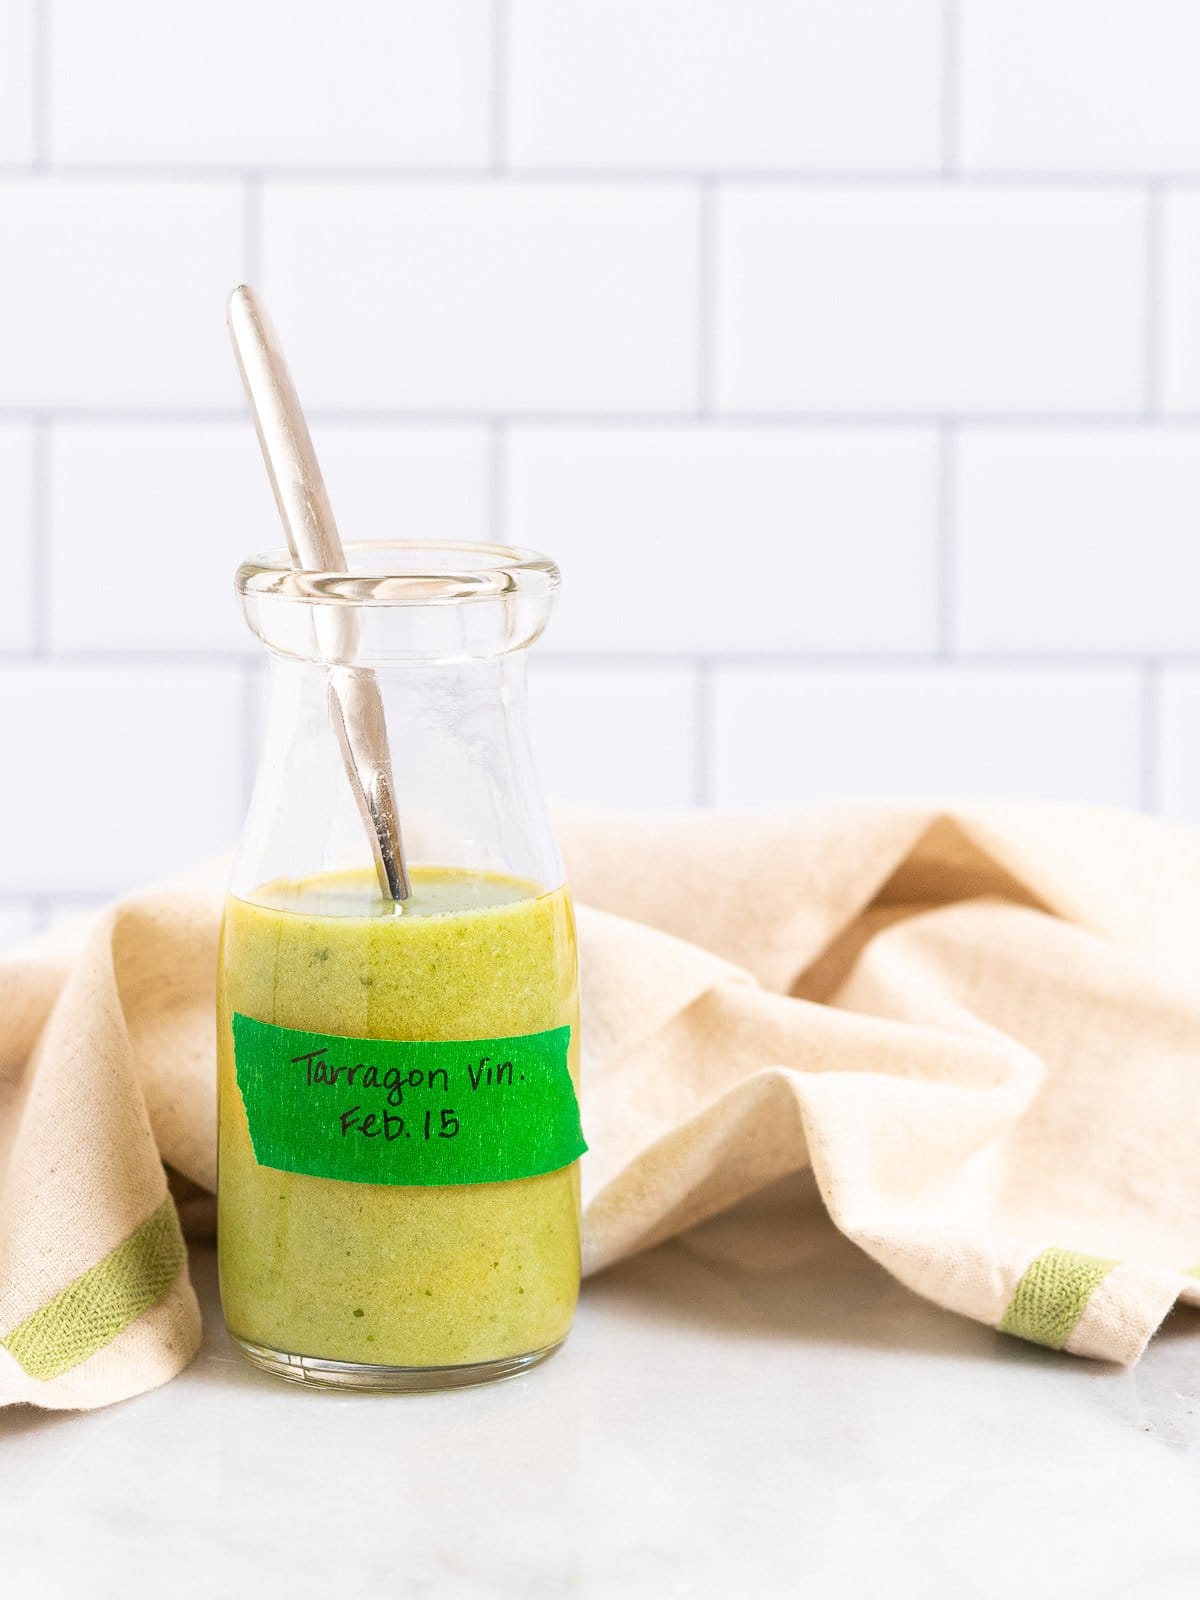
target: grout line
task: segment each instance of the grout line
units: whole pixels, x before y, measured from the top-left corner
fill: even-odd
[[[709,646],[706,652],[631,650],[556,652],[548,647],[539,648],[539,660],[557,667],[588,669],[606,665],[668,669],[705,664],[714,670],[730,667],[742,669],[772,668],[841,671],[872,670],[927,671],[943,665],[939,653],[927,649],[859,651],[714,650]],[[1144,652],[959,651],[954,655],[954,666],[970,669],[1006,669],[1016,672],[1141,669],[1147,658]],[[1188,653],[1158,651],[1152,659],[1162,665],[1200,665],[1200,651]]]
[[[506,176],[508,159],[508,121],[509,105],[508,84],[510,19],[507,0],[491,0],[490,23],[490,171],[493,176]]]
[[[265,294],[265,287],[262,282],[263,266],[263,182],[261,173],[248,173],[245,182],[243,221],[243,272],[247,283]]]
[[[490,541],[495,544],[506,543],[507,515],[507,425],[503,418],[496,418],[490,423],[488,433],[487,490],[488,495],[487,520]]]
[[[1162,347],[1162,310],[1164,255],[1164,197],[1161,185],[1152,183],[1147,190],[1146,208],[1145,287],[1144,317],[1145,357],[1145,414],[1148,419],[1156,419],[1161,411]]]
[[[0,179],[60,182],[229,183],[260,175],[266,182],[285,184],[481,184],[494,177],[515,185],[689,186],[715,175],[712,168],[602,168],[471,165],[254,165],[223,163],[180,165],[60,162],[41,168],[22,163],[0,161]],[[1140,190],[1153,182],[1182,187],[1200,186],[1200,168],[1173,170],[1149,168],[1131,171],[1073,170],[957,170],[963,184],[993,189],[1056,188]],[[926,168],[904,169],[885,168],[721,168],[716,174],[722,183],[752,186],[825,187],[843,185],[852,187],[939,186],[945,177],[940,160]]]
[[[1158,754],[1159,746],[1159,703],[1160,663],[1148,658],[1142,668],[1140,708],[1140,751],[1139,804],[1144,811],[1156,812],[1161,809]]]
[[[706,807],[712,805],[712,714],[713,662],[708,658],[699,658],[695,663],[693,754],[692,803],[697,806]]]
[[[490,178],[488,166],[456,165],[438,166],[318,166],[233,163],[181,163],[173,165],[155,164],[57,162],[39,171],[28,164],[0,160],[0,179],[11,181],[34,178],[52,183],[86,184],[139,183],[150,185],[172,184],[219,185],[238,184],[259,175],[268,183],[320,185],[356,184],[426,185],[432,183],[477,184]],[[682,186],[687,176],[672,175],[669,181]]]
[[[171,425],[233,421],[238,415],[232,408],[163,407],[90,407],[62,406],[44,410],[36,408],[0,405],[0,420],[36,423],[39,417],[45,416],[57,423],[78,424],[85,423],[103,426],[140,425],[156,422]]]
[[[34,422],[32,448],[33,493],[32,604],[32,656],[45,658],[51,649],[52,515],[52,423],[46,415],[39,415]]]
[[[67,646],[22,652],[0,650],[0,665],[78,668],[122,668],[133,667],[180,668],[184,671],[241,667],[249,660],[258,659],[247,651],[182,649],[177,651],[158,648],[118,648],[103,650],[89,647],[75,648]]]
[[[806,669],[840,671],[870,669],[925,670],[939,666],[943,658],[936,649],[781,650],[713,649],[710,643],[706,654],[689,649],[616,648],[561,651],[550,645],[539,648],[538,659],[556,667],[582,670],[605,666],[676,670],[705,662],[711,667]],[[219,649],[207,650],[58,648],[44,652],[0,649],[0,668],[177,668],[183,671],[228,670],[255,666],[260,658],[248,650]],[[1161,667],[1200,667],[1200,651],[1158,650],[1151,656],[1135,651],[1017,649],[1007,650],[956,650],[953,665],[970,669],[1004,668],[1015,672],[1093,669],[1104,670],[1140,669],[1149,659]]]
[[[43,907],[48,910],[66,906],[77,906],[82,909],[103,904],[123,891],[116,889],[62,890],[53,889],[44,891],[0,888],[0,909],[27,909],[37,914],[38,908]]]
[[[719,410],[701,417],[694,408],[673,410],[508,410],[504,414],[505,425],[574,428],[588,427],[647,428],[715,423],[730,428],[871,430],[875,429],[930,430],[946,425],[945,411],[755,410]],[[1147,417],[1144,405],[1126,411],[990,412],[957,413],[952,419],[956,428],[1022,431],[1087,428],[1104,429],[1183,430],[1200,428],[1200,410]],[[160,406],[63,406],[48,408],[0,405],[0,421],[34,422],[41,416],[65,424],[132,425],[245,424],[245,410],[225,404],[206,406],[164,404]],[[307,417],[326,423],[396,424],[400,426],[486,428],[496,419],[496,411],[467,408],[459,410],[394,406],[350,407],[307,405]]]
[[[697,308],[697,417],[707,419],[711,417],[715,401],[715,334],[716,210],[718,199],[714,179],[706,178],[700,182],[698,199]]]
[[[44,175],[49,166],[51,158],[51,31],[50,7],[53,0],[34,0],[32,20],[32,54],[31,69],[33,93],[33,157],[32,168],[35,173]]]
[[[947,420],[946,410],[915,411],[811,409],[805,411],[740,409],[718,411],[715,421],[732,426],[822,427],[841,428],[937,428]],[[955,426],[1002,429],[1031,429],[1091,427],[1125,428],[1145,423],[1144,411],[1135,405],[1128,410],[1096,412],[1078,411],[1041,412],[1032,409],[1028,411],[990,411],[984,409],[954,413]]]
[[[942,14],[941,133],[941,176],[955,178],[959,177],[959,94],[961,23],[957,0],[943,0]]]
[[[947,422],[939,431],[939,447],[935,605],[937,652],[940,659],[947,660],[953,655],[955,630],[956,586],[956,496],[957,432],[953,422]]]

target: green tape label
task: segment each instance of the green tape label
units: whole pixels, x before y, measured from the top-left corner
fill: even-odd
[[[247,1115],[255,1156],[260,1165],[323,1178],[377,1184],[434,1186],[498,1182],[537,1175],[570,1165],[587,1149],[567,1060],[571,1029],[567,1026],[529,1035],[458,1042],[406,1042],[355,1038],[283,1028],[235,1012],[232,1020],[237,1081]]]

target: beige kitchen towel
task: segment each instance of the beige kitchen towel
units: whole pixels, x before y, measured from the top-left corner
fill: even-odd
[[[594,814],[559,819],[579,914],[584,977],[585,1267],[591,1272],[666,1238],[786,1173],[810,1164],[835,1225],[909,1287],[943,1307],[1038,1343],[1107,1361],[1134,1362],[1175,1300],[1200,1301],[1200,832],[1113,812],[1013,805],[952,809],[893,805],[826,808],[786,814]],[[0,1400],[62,1408],[100,1406],[163,1382],[189,1361],[200,1334],[174,1194],[214,1185],[213,989],[221,868],[113,906],[81,936],[54,934],[0,964],[0,1082],[5,1096],[0,1201]]]

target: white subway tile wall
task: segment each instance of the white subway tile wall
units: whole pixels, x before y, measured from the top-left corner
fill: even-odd
[[[119,644],[121,651],[226,655],[248,648],[248,634],[234,602],[233,574],[243,556],[282,545],[283,536],[253,430],[245,420],[170,422],[66,421],[48,427],[50,474],[48,549],[49,642],[52,652],[101,654]],[[321,429],[322,459],[345,537],[454,538],[482,540],[487,536],[488,439],[485,430],[389,424],[362,427],[336,422]],[[0,474],[4,463],[4,434],[0,431]]]
[[[0,662],[10,653],[26,653],[32,649],[35,637],[34,608],[34,542],[35,458],[37,443],[33,424],[20,422],[0,422],[0,525],[4,526],[3,555],[5,569],[0,586]]]
[[[545,182],[511,184],[487,180],[448,183],[387,181],[347,184],[268,181],[263,198],[261,282],[293,356],[298,380],[313,407],[373,407],[466,414],[497,411],[688,410],[695,402],[697,374],[699,197],[687,188]]]
[[[1180,188],[1165,192],[1159,203],[1159,236],[1151,240],[1162,260],[1161,403],[1169,414],[1200,416],[1200,291],[1200,191]]]
[[[235,183],[65,179],[33,172],[0,180],[0,352],[0,406],[19,409],[230,405],[239,397],[221,317],[211,315],[230,279],[243,271],[245,199]]]
[[[1120,653],[1194,651],[1200,629],[1200,428],[1151,429],[1117,426],[1107,430],[1070,428],[1039,432],[1012,428],[963,430],[954,451],[952,492],[956,503],[957,559],[953,612],[955,645],[967,652]]]
[[[1134,806],[1138,803],[1141,693],[1136,671],[1118,667],[967,666],[952,674],[927,667],[897,666],[822,672],[804,668],[721,667],[713,685],[713,736],[707,779],[715,803],[736,806],[818,799],[831,791],[863,796],[888,796],[898,791],[927,797],[987,795]]]
[[[0,164],[29,162],[33,159],[35,146],[34,122],[35,108],[33,76],[31,68],[34,51],[34,11],[36,0],[0,0]]]
[[[0,720],[9,749],[20,754],[23,779],[4,786],[4,827],[0,831],[0,879],[6,890],[30,894],[95,892],[175,870],[182,858],[209,855],[231,839],[240,819],[245,762],[239,732],[243,693],[242,675],[236,666],[157,665],[153,668],[90,662],[8,665],[0,676]]]
[[[44,912],[35,904],[22,904],[0,905],[0,949],[20,942],[36,932],[43,923]]]
[[[962,0],[961,117],[963,167],[970,172],[1025,170],[1046,166],[1077,173],[1190,173],[1200,165],[1200,110],[1197,106],[1195,64],[1200,47],[1200,10],[1192,0]]]
[[[693,670],[684,664],[634,666],[563,661],[541,663],[530,717],[540,779],[552,793],[591,805],[687,807],[694,801],[698,688]]]
[[[940,163],[941,0],[755,0],[749,7],[724,0],[510,0],[509,158],[517,168],[614,168],[644,171],[851,169],[934,171]]]
[[[165,6],[154,0],[50,0],[50,154],[53,160],[84,165],[260,167],[387,167],[400,163],[439,168],[485,168],[489,160],[490,19],[487,0],[251,0],[205,0],[204,6]]]
[[[728,184],[716,201],[716,396],[719,410],[735,413],[892,411],[906,413],[1130,412],[1144,397],[1146,198],[1132,191],[1064,193],[1036,187],[976,188],[942,183],[843,187]]]
[[[1159,737],[1156,743],[1157,766],[1155,798],[1160,809],[1168,815],[1193,824],[1200,818],[1200,740],[1195,735],[1200,722],[1200,665],[1166,667],[1153,686]]]
[[[939,476],[938,440],[932,429],[833,429],[805,432],[774,426],[724,430],[685,425],[587,428],[513,426],[508,438],[502,524],[523,541],[553,550],[569,576],[552,640],[582,651],[716,655],[724,652],[892,650],[931,653],[937,643],[936,592]]]
[[[538,761],[555,800],[641,805],[784,804],[840,795],[995,793],[1140,806],[1200,823],[1200,96],[1193,90],[1200,12],[1192,0],[352,0],[219,0],[183,11],[144,0],[0,0],[0,720],[13,769],[62,774],[62,783],[6,785],[0,832],[0,941],[53,921],[234,838],[261,718],[261,672],[231,595],[234,565],[280,537],[222,325],[224,295],[243,276],[263,288],[285,338],[347,535],[511,540],[550,549],[566,573],[562,605],[531,667]]]

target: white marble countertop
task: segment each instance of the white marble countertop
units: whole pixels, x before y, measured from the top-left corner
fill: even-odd
[[[492,1388],[429,1396],[370,1397],[298,1390],[256,1372],[236,1355],[220,1323],[211,1250],[195,1251],[194,1271],[206,1313],[205,1348],[189,1370],[162,1390],[92,1415],[50,1415],[23,1409],[0,1415],[0,1569],[7,1595],[275,1600],[395,1597],[649,1597],[921,1596],[923,1600],[1196,1596],[1200,1591],[1200,1316],[1178,1312],[1137,1369],[1121,1371],[1039,1351],[937,1310],[908,1293],[834,1232],[805,1183],[789,1183],[733,1214],[587,1283],[572,1340],[546,1367]]]

